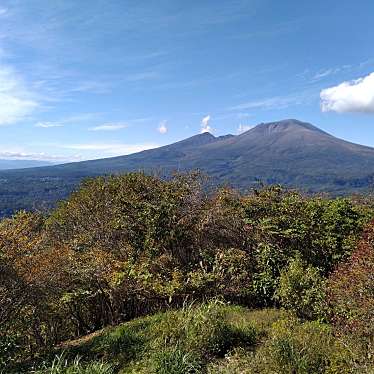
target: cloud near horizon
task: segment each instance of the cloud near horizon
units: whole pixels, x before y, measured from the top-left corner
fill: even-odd
[[[85,144],[77,144],[63,145],[58,147],[61,148],[79,151],[99,151],[103,153],[102,157],[103,156],[117,156],[126,155],[139,152],[145,150],[152,149],[160,146],[157,144],[134,144],[112,143],[87,143]]]
[[[0,159],[7,160],[40,161],[53,162],[58,163],[63,162],[82,161],[82,158],[79,156],[71,156],[69,157],[60,155],[56,155],[48,154],[43,152],[39,153],[26,152],[16,151],[18,152],[10,151],[0,152]]]
[[[348,112],[361,113],[374,113],[374,72],[367,76],[351,81],[346,81],[336,86],[322,90],[320,94],[321,102],[321,108],[323,112],[330,112],[344,113]]]
[[[211,116],[209,115],[208,115],[204,117],[201,122],[201,133],[212,132],[213,130],[213,129],[210,125]]]
[[[167,122],[168,121],[164,120],[160,122],[158,129],[157,129],[160,134],[165,134],[168,132],[167,123]]]
[[[241,134],[253,128],[255,126],[253,125],[246,125],[240,124],[237,130],[237,133],[240,134]]]

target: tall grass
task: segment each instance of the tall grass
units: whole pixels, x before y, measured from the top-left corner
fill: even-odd
[[[317,322],[304,322],[283,311],[271,310],[252,311],[238,306],[230,306],[218,301],[213,301],[203,305],[189,305],[180,310],[174,310],[135,320],[106,330],[100,334],[84,341],[77,347],[72,348],[56,358],[49,366],[39,370],[37,374],[183,374],[248,374],[257,373],[286,374],[331,374],[370,373],[371,364],[359,362],[360,353],[349,341],[336,337],[330,326]]]
[[[65,354],[62,354],[55,357],[53,361],[51,366],[47,368],[45,367],[33,373],[38,374],[114,374],[114,369],[112,365],[102,362],[92,362],[87,364],[83,364],[81,356],[77,356],[71,361],[66,358]]]

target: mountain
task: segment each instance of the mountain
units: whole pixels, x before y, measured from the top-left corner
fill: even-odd
[[[16,160],[0,159],[0,170],[16,169],[31,168],[36,167],[47,166],[52,165],[52,163],[44,161],[32,160]]]
[[[292,119],[260,124],[246,132],[236,136],[231,135],[216,137],[209,133],[205,133],[162,147],[125,156],[29,169],[0,171],[0,214],[5,215],[12,213],[16,209],[24,208],[28,209],[43,206],[49,207],[58,200],[67,196],[84,177],[133,171],[157,172],[161,175],[167,175],[174,171],[181,171],[199,169],[207,173],[215,184],[227,183],[242,190],[258,185],[259,181],[266,183],[276,183],[299,188],[309,192],[328,192],[336,195],[368,191],[374,180],[374,148],[354,144],[337,138],[319,129],[311,124]]]

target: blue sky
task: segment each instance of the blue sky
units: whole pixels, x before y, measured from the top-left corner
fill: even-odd
[[[94,0],[86,1],[64,0],[0,0],[0,158],[28,158],[60,161],[90,159],[125,154],[173,142],[207,130],[217,135],[240,132],[258,123],[288,118],[295,118],[311,122],[332,134],[354,142],[374,146],[374,74],[374,2],[370,0],[298,0],[188,0]]]

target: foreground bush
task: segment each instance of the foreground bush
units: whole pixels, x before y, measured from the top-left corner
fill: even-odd
[[[304,263],[320,270],[322,276],[326,276],[333,270],[335,266],[349,257],[356,245],[365,224],[372,215],[372,211],[355,206],[349,199],[329,199],[305,196],[295,191],[288,191],[278,186],[270,186],[243,197],[242,204],[244,210],[246,224],[251,228],[250,238],[253,245],[255,268],[253,279],[254,292],[260,305],[273,305],[281,270],[286,267],[291,259],[299,256]]]
[[[282,270],[276,295],[281,305],[287,309],[295,313],[297,317],[310,320],[317,319],[323,319],[327,313],[325,294],[325,281],[318,270],[311,266],[305,266],[299,257],[294,258],[296,259],[291,260],[289,266]]]
[[[347,262],[339,266],[329,279],[328,292],[329,299],[332,310],[332,320],[338,331],[343,335],[350,334],[356,339],[356,343],[361,345],[367,355],[372,356],[374,353],[374,249],[374,221],[367,228],[363,238],[358,248]]]

